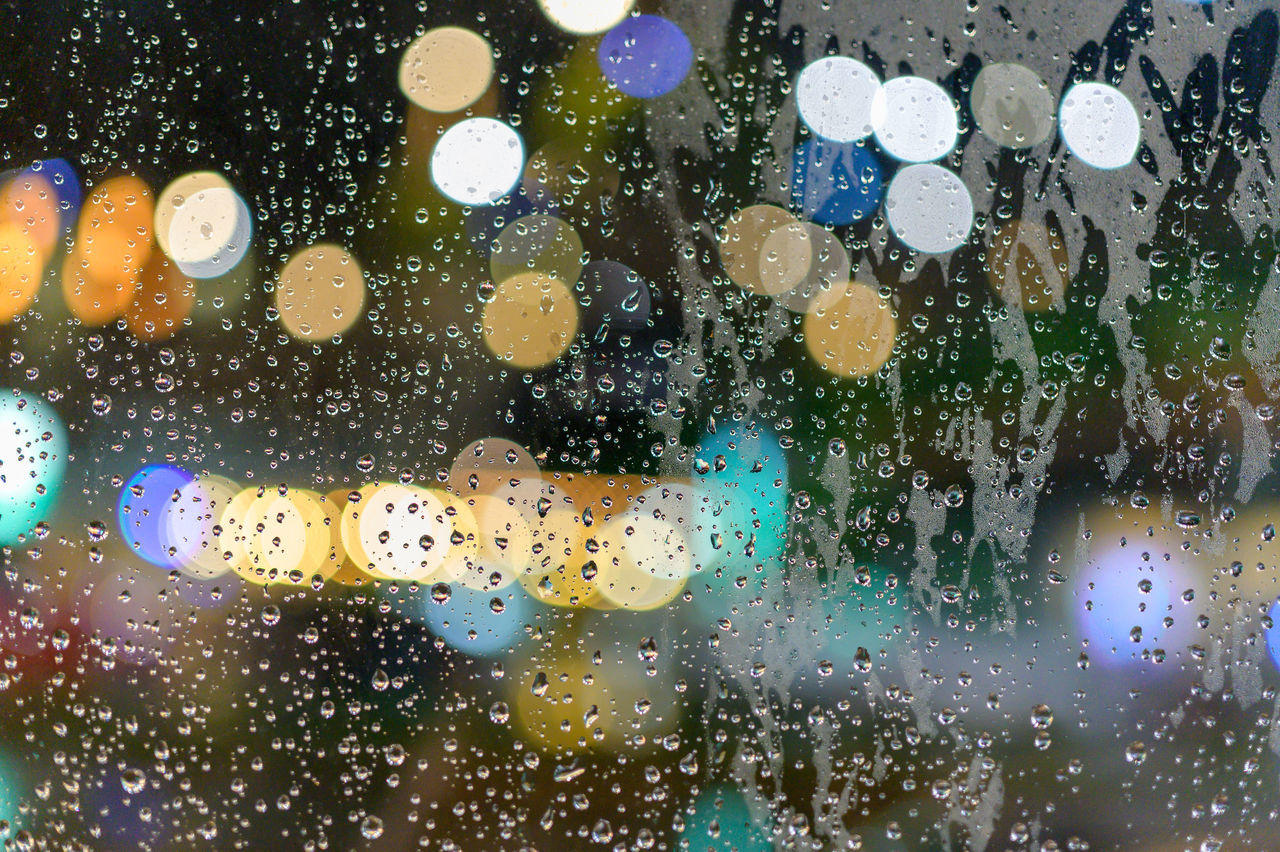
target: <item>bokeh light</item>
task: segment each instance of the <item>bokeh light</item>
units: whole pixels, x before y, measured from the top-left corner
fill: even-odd
[[[133,296],[125,310],[126,325],[130,332],[140,340],[152,341],[165,340],[179,331],[188,319],[196,299],[196,284],[179,269],[177,264],[161,253],[154,253],[140,272]]]
[[[659,608],[675,599],[692,570],[691,549],[683,531],[662,516],[640,511],[630,511],[610,519],[597,536],[601,547],[595,558],[598,572],[594,582],[602,599],[617,607],[639,611]]]
[[[980,130],[999,145],[1010,148],[1025,148],[1034,146],[1047,139],[1054,129],[1054,104],[1052,94],[1047,84],[1034,72],[1024,66],[1012,63],[993,63],[983,67],[973,82],[970,95],[970,103],[975,122]]]
[[[338,566],[328,580],[342,586],[361,586],[372,579],[362,566],[367,564],[367,554],[362,553],[354,555],[348,548],[348,534],[354,539],[355,533],[354,519],[348,519],[347,510],[353,494],[359,496],[359,492],[344,488],[337,488],[324,495],[323,505],[331,527],[334,532],[335,555]],[[348,533],[348,527],[353,531]]]
[[[443,504],[436,495],[426,489],[396,484],[379,486],[368,496],[366,505],[357,522],[358,541],[368,557],[368,571],[376,577],[429,583],[444,564],[450,548],[450,536],[453,530]]]
[[[243,579],[251,583],[257,583],[260,577],[253,569],[251,543],[259,517],[256,511],[261,497],[266,493],[263,488],[247,487],[237,492],[223,508],[217,524],[217,546],[229,568]]]
[[[806,140],[796,147],[793,157],[791,190],[793,205],[814,222],[830,225],[846,225],[863,219],[877,210],[883,194],[882,169],[876,157],[863,143],[837,143],[815,138]]]
[[[683,482],[663,481],[644,490],[629,501],[632,508],[614,520],[638,514],[672,528],[676,534],[671,540],[672,549],[666,551],[672,569],[664,573],[670,578],[694,574],[717,566],[730,554],[724,543],[726,535],[732,536],[731,524],[734,514],[723,514],[723,506],[712,499],[712,491]]]
[[[369,483],[350,493],[342,508],[339,530],[341,542],[348,559],[362,574],[371,572],[371,559],[362,542],[361,535],[361,521],[365,512],[378,512],[371,500],[372,496],[388,483]]]
[[[537,369],[558,360],[572,342],[579,327],[579,313],[577,303],[566,282],[538,273],[524,273],[510,277],[499,284],[492,299],[483,307],[482,330],[486,345],[496,357],[520,369]]]
[[[281,322],[292,336],[309,341],[326,341],[346,331],[358,320],[366,298],[364,274],[357,260],[345,249],[335,244],[318,244],[304,249],[288,261],[280,273],[275,290],[275,304]]]
[[[41,283],[45,258],[36,240],[20,226],[4,222],[0,227],[0,322],[9,322],[25,312],[32,304]]]
[[[536,213],[519,218],[505,227],[491,243],[490,271],[494,282],[504,282],[518,275],[536,273],[547,279],[555,279],[570,287],[578,281],[583,265],[583,245],[581,237],[571,225],[555,217]]]
[[[431,494],[442,504],[442,519],[449,527],[448,537],[438,545],[445,549],[444,559],[437,573],[441,580],[481,590],[491,587],[492,572],[483,567],[478,560],[480,540],[480,530],[477,518],[472,510],[472,502],[444,490],[432,489]]]
[[[213,278],[231,271],[248,253],[252,235],[252,216],[244,200],[221,175],[210,172],[197,172],[184,175],[170,183],[159,195],[156,204],[155,235],[160,248],[191,278]]]
[[[1271,620],[1271,625],[1263,630],[1268,654],[1273,666],[1280,670],[1280,599],[1276,599],[1266,613]]]
[[[804,342],[811,357],[824,369],[836,375],[853,378],[874,373],[889,359],[896,341],[897,324],[892,306],[871,287],[857,282],[850,282],[842,289],[838,287],[817,296],[803,322]]]
[[[652,98],[667,94],[678,86],[688,73],[693,61],[692,45],[682,29],[670,20],[654,15],[639,15],[625,20],[605,34],[598,49],[599,64],[604,77],[626,95],[641,98]]]
[[[895,235],[905,244],[923,253],[946,253],[965,243],[973,223],[973,202],[968,190],[958,176],[946,169],[933,164],[918,164],[905,167],[896,174],[888,189],[885,205],[888,222]]]
[[[154,205],[150,188],[140,179],[131,175],[107,179],[94,189],[81,209],[74,246],[63,265],[63,294],[71,314],[87,326],[103,325],[119,317],[132,302],[139,277],[153,250]]]
[[[1013,219],[998,225],[993,232],[985,266],[988,280],[994,290],[1009,304],[1016,305],[1029,312],[1042,312],[1063,304],[1069,278],[1069,260],[1064,236],[1055,219],[1046,225],[1029,220]]]
[[[47,180],[55,192],[61,225],[61,232],[70,232],[73,228],[83,200],[83,194],[77,172],[67,160],[62,158],[39,160],[23,172]]]
[[[538,5],[549,20],[562,30],[575,35],[589,35],[605,32],[620,23],[631,11],[635,4],[635,0],[538,0]]]
[[[730,279],[744,290],[763,295],[776,295],[792,289],[807,278],[813,257],[811,244],[804,223],[782,208],[767,204],[759,204],[742,209],[731,216],[719,234],[719,250],[721,262]]]
[[[761,245],[759,257],[758,280],[764,292],[772,296],[786,293],[794,289],[807,279],[813,264],[813,247],[810,237],[809,223],[795,221],[784,224],[768,234]]]
[[[465,585],[484,590],[502,589],[514,582],[528,567],[532,557],[533,533],[530,519],[503,499],[493,495],[477,494],[466,499],[476,528],[476,549],[474,569],[459,580]]]
[[[789,464],[777,436],[764,428],[742,424],[702,436],[694,458],[691,484],[707,500],[696,516],[709,540],[713,553],[700,556],[704,561],[696,583],[711,592],[695,595],[694,602],[704,614],[720,614],[722,609],[743,598],[745,588],[757,589],[765,576],[756,571],[757,566],[778,570],[776,562],[786,549],[786,497],[789,480]],[[737,583],[740,577],[755,577],[755,582]]]
[[[157,194],[155,206],[154,230],[157,244],[167,254],[177,259],[171,248],[170,232],[180,211],[184,209],[189,200],[193,201],[198,194],[215,189],[230,189],[230,183],[220,174],[210,171],[200,171],[187,173],[173,180]],[[216,225],[210,221],[206,229],[212,237]],[[226,231],[225,224],[219,221],[220,230]],[[184,227],[179,234],[180,238],[188,228]],[[223,234],[223,239],[227,236],[228,232]]]
[[[849,278],[851,267],[849,255],[837,235],[816,223],[804,222],[809,238],[812,260],[808,273],[796,286],[787,291],[773,295],[776,301],[794,312],[803,313],[810,311],[814,301],[819,295],[845,284]]]
[[[937,84],[920,77],[904,76],[887,81],[877,93],[872,113],[876,139],[884,151],[897,160],[915,163],[929,162],[945,156],[955,145],[958,134],[957,110],[949,95]]]
[[[1,390],[0,398],[0,471],[0,544],[8,545],[18,543],[40,522],[49,516],[57,504],[67,463],[68,433],[61,419],[50,404],[36,395],[14,390]]]
[[[752,816],[741,790],[730,785],[716,785],[702,792],[687,808],[680,842],[687,842],[690,852],[771,852],[774,847],[769,835]],[[769,813],[765,806],[762,811]]]
[[[525,627],[532,619],[535,606],[520,585],[510,585],[500,590],[477,590],[460,583],[448,585],[447,597],[435,589],[420,596],[422,610],[429,629],[453,648],[470,656],[491,657],[504,654],[525,636]]]
[[[249,531],[248,547],[250,566],[248,572],[252,580],[259,583],[277,582],[298,585],[317,575],[324,579],[333,575],[341,565],[340,541],[334,514],[326,510],[326,501],[321,495],[307,490],[290,488],[286,491],[267,492],[247,512],[253,526]]]
[[[399,68],[399,86],[406,98],[422,109],[439,113],[453,113],[471,106],[486,92],[494,75],[493,51],[487,40],[470,30],[455,25],[432,29],[411,43],[404,51]]]
[[[825,57],[809,64],[799,74],[796,85],[796,105],[800,118],[809,129],[818,136],[836,143],[854,142],[870,136],[874,130],[874,107],[881,88],[880,78],[865,64],[847,57]]]
[[[1059,112],[1059,125],[1063,139],[1073,154],[1090,167],[1107,170],[1122,168],[1133,160],[1140,142],[1141,128],[1139,117],[1128,97],[1114,87],[1100,83],[1080,83],[1070,88],[1063,97]]]
[[[118,523],[123,539],[133,552],[148,562],[158,566],[170,567],[180,563],[171,551],[167,528],[168,509],[179,497],[183,488],[193,481],[194,476],[186,470],[170,465],[146,465],[128,479],[121,488],[117,508]]]
[[[59,208],[59,196],[49,176],[27,169],[0,184],[0,227],[10,225],[16,228],[29,239],[44,259],[48,259],[63,231],[62,217]]]
[[[1200,634],[1195,621],[1201,610],[1192,604],[1198,591],[1203,591],[1203,579],[1192,555],[1181,547],[1181,535],[1142,512],[1126,512],[1119,517],[1103,519],[1092,526],[1096,547],[1091,547],[1086,562],[1074,566],[1070,604],[1077,633],[1091,662],[1108,669],[1141,667],[1159,649],[1177,656]]]
[[[446,130],[435,145],[430,162],[432,180],[441,193],[451,200],[463,205],[480,205],[493,204],[514,189],[523,173],[525,162],[524,144],[519,134],[509,125],[491,118],[478,117],[463,120]]]
[[[596,584],[597,572],[586,568],[589,562],[594,564],[594,555],[589,555],[586,546],[588,533],[580,510],[566,494],[550,486],[540,489],[532,505],[526,503],[522,510],[530,520],[533,540],[533,558],[528,568],[518,579],[533,598],[543,604],[566,608],[579,608],[593,605],[600,593]],[[542,509],[537,501],[546,500],[554,508]],[[536,492],[526,491],[528,497],[533,498]]]
[[[174,561],[181,570],[195,578],[210,579],[225,574],[230,568],[218,544],[218,533],[223,512],[241,489],[232,481],[223,477],[202,475],[179,488],[176,499],[167,506],[164,527],[165,543],[172,552]]]

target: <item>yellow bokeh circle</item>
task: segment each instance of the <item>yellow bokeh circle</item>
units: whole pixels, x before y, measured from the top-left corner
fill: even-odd
[[[403,53],[399,68],[399,84],[402,92],[414,105],[437,114],[457,112],[475,103],[487,90],[494,75],[493,53],[489,42],[471,30],[454,26],[433,29],[411,43]]]
[[[576,300],[565,282],[536,272],[513,275],[498,285],[492,301],[485,305],[482,317],[482,329],[486,345],[496,357],[520,369],[536,369],[552,363],[566,351],[577,333],[579,322],[579,312]]]
[[[356,259],[344,248],[335,244],[318,244],[302,250],[288,262],[280,273],[275,289],[275,305],[281,322],[292,336],[309,341],[324,341],[344,332],[356,322],[364,305],[366,292],[362,269]]]
[[[811,357],[826,371],[845,377],[860,377],[873,373],[885,363],[893,352],[897,333],[897,323],[892,307],[871,287],[851,281],[844,287],[837,287],[818,296],[803,321],[804,344]]]

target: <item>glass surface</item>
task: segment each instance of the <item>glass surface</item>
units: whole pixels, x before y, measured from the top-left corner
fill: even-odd
[[[0,833],[6,848],[120,850],[1065,850],[1222,851],[1280,849],[1280,629],[1276,397],[1280,389],[1280,242],[1275,235],[1278,11],[1260,0],[1088,0],[1024,3],[815,0],[537,0],[353,4],[124,2],[0,4],[0,546]]]

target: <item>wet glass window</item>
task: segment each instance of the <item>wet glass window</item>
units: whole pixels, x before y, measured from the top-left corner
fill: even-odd
[[[1280,480],[1273,460],[1280,441],[1280,239],[1277,235],[1278,10],[1262,0],[1094,0],[1001,4],[992,0],[428,0],[378,3],[18,2],[0,8],[0,842],[15,850],[485,850],[1207,852],[1280,849]]]

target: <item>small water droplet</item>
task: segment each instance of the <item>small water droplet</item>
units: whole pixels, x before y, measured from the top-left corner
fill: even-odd
[[[139,793],[145,788],[146,778],[141,770],[134,768],[129,768],[124,771],[121,776],[121,783],[124,790],[130,794],[135,794]]]
[[[363,820],[360,828],[362,836],[368,839],[377,839],[383,834],[384,828],[382,820],[376,816],[370,815]]]

